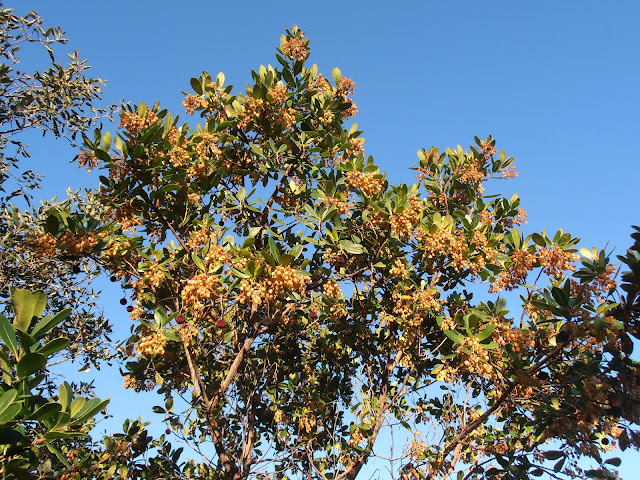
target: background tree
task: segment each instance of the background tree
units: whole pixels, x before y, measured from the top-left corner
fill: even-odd
[[[96,131],[77,158],[81,165],[106,169],[98,195],[105,208],[102,224],[62,207],[49,210],[43,233],[31,245],[40,254],[72,253],[99,261],[131,291],[130,316],[139,323],[129,341],[126,385],[136,390],[159,388],[167,403],[158,408],[178,434],[197,445],[212,442],[216,454],[210,458],[213,478],[357,478],[384,429],[404,429],[410,440],[403,454],[391,460],[390,470],[405,478],[443,478],[458,470],[458,478],[606,477],[619,460],[602,458],[614,445],[638,447],[638,364],[630,358],[633,346],[628,334],[635,334],[637,277],[624,277],[627,302],[616,300],[615,270],[604,251],[577,249],[578,240],[565,232],[522,235],[517,228],[527,218],[516,197],[484,196],[483,183],[493,177],[514,177],[513,159],[497,149],[491,136],[469,149],[420,149],[416,184],[392,186],[365,153],[358,125],[344,126],[358,111],[351,98],[355,84],[335,68],[329,78],[306,66],[310,46],[297,27],[284,34],[277,54],[278,68],[260,66],[243,95],[224,85],[224,75],[194,77],[184,103],[187,113],[203,118],[193,129],[159,107],[138,106],[122,110],[119,135]],[[597,470],[583,471],[577,462],[585,456],[600,464]],[[488,291],[477,299],[467,288],[470,283],[483,283]],[[520,302],[510,295],[517,313],[509,314],[505,292],[520,293]],[[174,411],[174,398],[181,395],[189,406],[184,412]],[[638,264],[633,251],[626,258],[634,272]]]
[[[10,310],[8,286],[46,290],[52,312],[59,311],[71,305],[77,306],[73,313],[52,335],[62,331],[73,341],[64,351],[65,355],[99,366],[97,360],[111,357],[114,352],[109,346],[110,325],[102,315],[96,301],[96,292],[88,285],[95,273],[87,269],[72,255],[53,260],[34,256],[25,247],[43,219],[31,206],[33,190],[39,188],[40,176],[23,163],[29,159],[28,145],[24,143],[24,134],[37,131],[55,138],[66,138],[73,142],[78,132],[85,131],[97,121],[110,115],[113,107],[99,108],[104,81],[100,78],[95,79],[86,76],[86,61],[80,60],[77,51],[69,56],[69,65],[64,65],[55,61],[54,50],[68,41],[60,27],[46,28],[42,19],[34,11],[20,17],[11,9],[1,8],[0,13],[0,178],[0,282],[4,287],[0,290],[0,302]],[[20,70],[21,55],[26,49],[28,54],[36,56],[40,47],[50,55],[51,63],[47,68],[31,73]],[[69,201],[77,208],[92,213],[98,208],[90,198],[69,191]],[[49,204],[43,203],[41,211],[46,212]],[[16,206],[15,200],[24,200]]]

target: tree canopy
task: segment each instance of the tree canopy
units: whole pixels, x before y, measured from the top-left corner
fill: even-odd
[[[364,149],[364,138],[353,120],[358,110],[352,98],[355,83],[336,68],[327,76],[308,63],[309,41],[296,26],[282,35],[275,66],[260,66],[244,92],[234,90],[223,74],[194,77],[183,104],[192,126],[157,105],[125,105],[117,134],[100,128],[86,136],[77,160],[81,166],[102,171],[96,212],[75,211],[67,204],[49,206],[38,233],[29,240],[31,253],[49,258],[72,257],[85,266],[97,264],[121,283],[128,293],[123,299],[136,326],[126,345],[125,386],[136,391],[158,389],[166,403],[156,408],[174,433],[206,456],[203,464],[174,470],[173,475],[215,479],[278,478],[356,479],[371,459],[383,456],[375,447],[386,436],[407,443],[386,459],[393,478],[529,478],[533,476],[615,478],[612,469],[620,463],[607,452],[639,446],[638,364],[632,357],[634,335],[637,339],[640,233],[634,233],[634,245],[621,260],[631,269],[618,285],[608,251],[578,248],[579,240],[566,232],[524,234],[519,228],[527,219],[517,196],[484,195],[484,183],[516,176],[513,158],[498,150],[494,138],[479,139],[469,148],[419,149],[414,184],[391,185]],[[595,460],[596,468],[584,471],[584,459]]]

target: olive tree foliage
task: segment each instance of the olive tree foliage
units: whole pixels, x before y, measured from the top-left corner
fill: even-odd
[[[639,373],[629,335],[637,335],[637,301],[618,297],[614,267],[604,251],[577,248],[578,239],[565,232],[524,234],[518,228],[526,219],[518,197],[484,196],[484,182],[514,176],[513,158],[496,150],[494,138],[477,139],[471,148],[419,149],[415,184],[391,185],[363,148],[364,139],[355,122],[354,83],[336,68],[326,77],[308,64],[309,42],[295,27],[283,35],[276,55],[277,67],[259,66],[245,92],[236,92],[223,75],[194,77],[184,103],[187,114],[200,118],[190,126],[157,105],[124,107],[117,135],[97,129],[77,158],[81,165],[103,170],[98,198],[105,208],[101,222],[53,208],[32,248],[44,255],[81,254],[108,269],[130,292],[130,313],[137,326],[128,342],[125,385],[137,391],[155,389],[165,397],[166,405],[156,407],[178,436],[211,453],[209,479],[284,478],[355,479],[378,453],[374,446],[383,437],[409,440],[388,459],[393,478],[526,478],[548,474],[551,478],[610,477],[619,460],[607,456],[612,448],[638,447]],[[636,277],[623,277],[623,290],[638,297],[637,257],[631,250],[627,259]],[[184,412],[173,405],[178,396],[188,403]],[[520,295],[520,301],[506,302],[507,290]],[[585,457],[594,470],[582,470]],[[483,290],[483,302],[473,296]]]
[[[63,353],[68,357],[77,357],[87,364],[110,357],[114,352],[105,346],[111,328],[97,307],[95,293],[84,280],[92,278],[94,273],[85,267],[72,255],[55,259],[35,257],[25,246],[36,232],[38,223],[44,219],[31,206],[35,189],[39,188],[41,176],[29,167],[29,152],[23,138],[26,133],[40,131],[49,138],[65,138],[73,142],[77,135],[111,113],[111,107],[99,108],[104,80],[86,77],[87,66],[85,61],[79,59],[77,52],[70,55],[68,66],[55,61],[54,49],[68,42],[61,28],[45,28],[42,19],[34,11],[21,16],[0,6],[0,255],[3,259],[0,263],[0,302],[10,310],[8,286],[34,290],[43,289],[48,293],[50,311],[59,311],[70,305],[79,306],[60,328],[73,341]],[[21,70],[20,60],[23,53],[36,59],[43,51],[51,63],[41,70],[30,73]],[[70,191],[66,202],[77,208],[93,215],[99,207],[88,197]],[[39,210],[44,212],[56,202],[44,202]],[[14,205],[13,201],[20,201],[27,209]]]

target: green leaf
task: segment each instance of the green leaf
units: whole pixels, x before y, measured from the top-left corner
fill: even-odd
[[[191,78],[190,82],[191,86],[195,92],[199,95],[202,95],[203,93],[202,85],[199,79],[195,78]]]
[[[14,329],[10,322],[4,315],[0,314],[0,339],[9,349],[13,354],[13,355],[17,357],[19,352],[18,347],[16,334]]]
[[[63,464],[67,469],[71,469],[72,467],[71,465],[66,458],[67,457],[61,453],[57,448],[48,441],[45,441],[45,443],[50,452],[54,454]]]
[[[84,397],[76,397],[71,404],[70,409],[70,413],[71,417],[75,417],[81,410],[85,405],[87,401],[88,400]]]
[[[14,388],[3,393],[0,397],[0,417],[2,417],[7,409],[11,406],[17,396],[17,392]]]
[[[495,329],[495,325],[493,324],[489,324],[478,336],[477,334],[478,341],[481,342],[488,338],[491,335]]]
[[[58,402],[62,407],[63,412],[67,411],[70,405],[71,401],[71,387],[67,382],[63,382],[59,388],[59,395]]]
[[[621,459],[617,457],[615,457],[610,459],[609,459],[604,462],[605,464],[609,464],[615,466],[615,467],[619,467],[621,464]]]
[[[154,319],[156,323],[159,327],[163,327],[169,322],[169,318],[164,310],[159,307],[155,310],[154,315]]]
[[[332,76],[336,85],[338,84],[342,76],[340,69],[336,67],[332,69]]]
[[[280,264],[280,255],[278,247],[273,238],[269,237],[268,242],[270,251],[272,256],[277,264]]]
[[[82,424],[102,410],[107,406],[111,399],[107,399],[103,401],[97,398],[92,398],[86,402],[83,408],[78,414],[77,418],[72,419],[70,426]]]
[[[39,348],[36,352],[42,355],[49,356],[58,352],[65,348],[70,342],[69,338],[59,337],[48,342],[43,346]]]
[[[445,330],[444,332],[447,337],[457,344],[463,344],[465,341],[464,337],[460,334],[460,333],[449,330]]]
[[[40,317],[46,306],[47,297],[44,291],[40,290],[33,292],[23,289],[21,289],[14,292],[11,296],[12,301],[16,314],[13,324],[16,329],[27,333],[33,317]]]
[[[61,405],[58,403],[48,403],[43,405],[34,412],[30,417],[30,419],[40,421],[52,420],[61,410]]]
[[[561,451],[546,451],[548,452],[544,452],[544,457],[549,460],[555,460],[560,459],[560,458],[565,456],[565,453]]]
[[[15,418],[22,408],[21,404],[12,404],[6,409],[4,411],[0,416],[0,425],[6,424]]]
[[[61,311],[54,315],[48,315],[44,317],[36,324],[31,333],[32,336],[37,340],[41,338],[67,318],[68,318],[72,310],[68,308]]]
[[[109,151],[110,147],[111,147],[112,139],[110,132],[106,132],[102,135],[101,148],[101,149],[107,152]]]
[[[47,361],[47,357],[39,353],[29,353],[21,358],[16,367],[17,372],[19,378],[23,378],[36,372],[42,369],[46,366]]]

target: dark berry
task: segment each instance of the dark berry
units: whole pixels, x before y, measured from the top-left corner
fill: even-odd
[[[111,276],[110,279],[111,282],[115,282],[117,281],[117,277],[115,276]]]
[[[74,274],[78,274],[82,271],[81,270],[80,266],[76,265],[74,266],[73,266],[72,270]]]
[[[127,310],[127,312],[131,313],[134,309],[134,307],[130,305],[129,305],[126,310]]]
[[[120,298],[120,303],[121,305],[125,305],[127,304],[127,300],[126,298],[122,298],[121,300]]]
[[[167,435],[171,433],[171,429],[167,428],[165,432]]]
[[[182,324],[184,324],[186,320],[186,317],[183,315],[178,315],[176,318],[176,322],[181,325]]]

